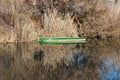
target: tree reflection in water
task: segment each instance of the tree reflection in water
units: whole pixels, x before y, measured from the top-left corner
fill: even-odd
[[[42,45],[35,43],[24,43],[18,44],[14,43],[6,44],[0,44],[0,80],[119,80],[120,78],[120,71],[119,73],[120,65],[120,57],[119,59],[120,53],[120,44],[119,40],[91,40],[87,44],[83,45],[75,46],[77,45]]]

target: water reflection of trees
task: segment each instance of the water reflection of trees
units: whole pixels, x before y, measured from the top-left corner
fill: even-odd
[[[23,79],[34,80],[57,80],[55,79],[62,80],[77,80],[81,79],[86,80],[94,80],[103,79],[104,76],[110,74],[104,74],[106,70],[106,66],[103,65],[106,64],[106,60],[109,61],[114,61],[113,67],[110,67],[110,69],[113,69],[113,74],[116,70],[115,69],[116,65],[118,69],[117,69],[118,71],[120,66],[119,59],[119,55],[120,49],[119,51],[120,46],[119,39],[118,41],[116,40],[94,40],[92,41],[88,41],[88,43],[84,45],[79,46],[73,45],[43,45],[31,43],[27,44],[26,43],[18,44],[0,44],[0,79],[3,80],[19,80]],[[107,62],[111,65],[113,63]],[[101,70],[104,66],[105,70],[103,69]],[[108,67],[110,66],[107,66],[108,70],[109,69]],[[101,73],[103,74],[105,75],[101,75]],[[115,74],[119,74],[119,71],[118,73]]]
[[[59,64],[63,62],[64,61],[67,65],[67,61],[68,63],[71,57],[70,55],[71,55],[73,50],[75,46],[76,45],[42,45],[31,43],[27,44],[29,43],[23,43],[19,44],[13,43],[9,43],[11,44],[1,44],[0,47],[1,47],[0,50],[1,54],[0,55],[1,66],[2,64],[1,70],[5,69],[4,70],[4,71],[1,71],[6,73],[7,73],[7,75],[2,75],[1,78],[4,77],[9,78],[10,78],[11,75],[11,79],[19,80],[23,78],[24,79],[30,78],[29,79],[29,80],[32,79],[36,80],[40,79],[44,78],[42,79],[46,78],[45,75],[48,76],[49,73],[47,72],[50,72],[55,68],[57,67],[57,64]],[[44,53],[41,54],[44,54],[44,58],[43,58],[36,60],[34,58],[35,55],[40,56],[40,54],[42,49]],[[10,70],[6,69],[5,66],[11,67],[10,68]],[[7,77],[6,76],[9,74],[9,76]],[[43,75],[44,76],[39,76],[39,75]],[[9,72],[8,74],[8,71],[10,71]],[[12,75],[11,73],[12,71]],[[50,69],[52,70],[49,70]],[[7,72],[6,72],[5,71],[7,71]]]

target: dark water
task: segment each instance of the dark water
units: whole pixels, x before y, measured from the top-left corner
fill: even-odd
[[[88,44],[76,45],[43,45],[36,43],[24,43],[18,44],[14,43],[0,44],[0,80],[120,80],[120,63],[119,59],[120,55],[120,40],[90,40],[86,43]]]

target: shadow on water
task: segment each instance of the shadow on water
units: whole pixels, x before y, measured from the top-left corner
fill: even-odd
[[[0,80],[120,80],[120,57],[119,59],[120,53],[120,44],[119,40],[89,40],[87,44],[77,45],[43,45],[35,43],[24,43],[18,44],[14,43],[0,44]]]

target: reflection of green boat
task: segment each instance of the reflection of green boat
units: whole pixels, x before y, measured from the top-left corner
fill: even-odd
[[[48,38],[40,38],[39,41],[40,44],[85,44],[86,42],[86,38],[82,37],[52,37]]]

